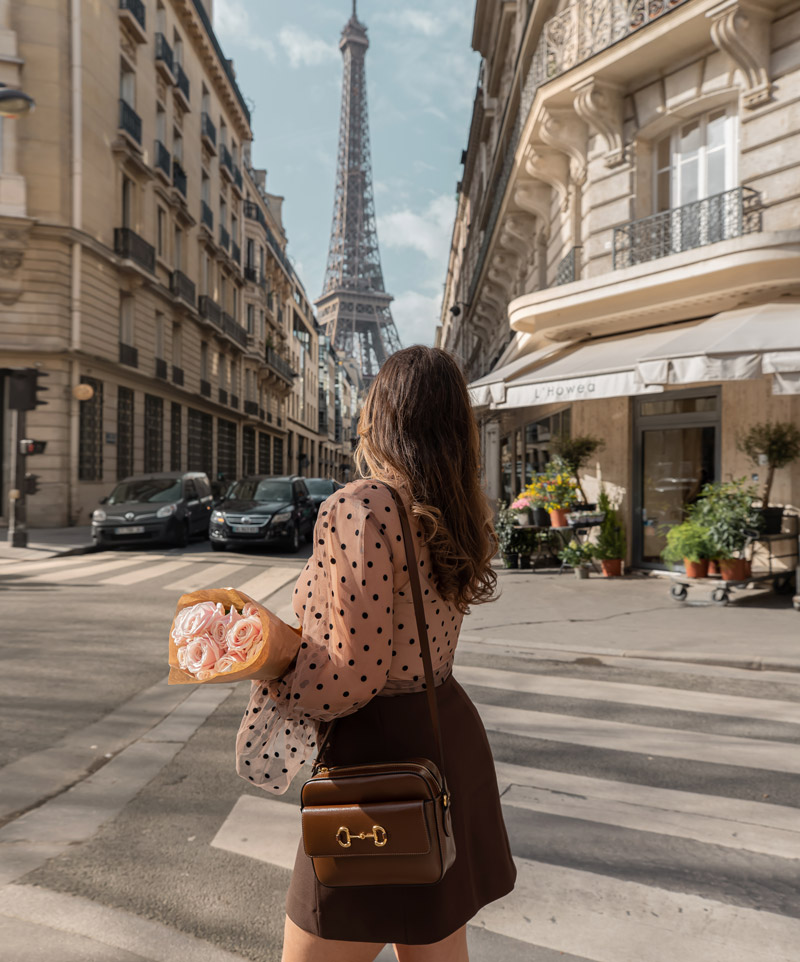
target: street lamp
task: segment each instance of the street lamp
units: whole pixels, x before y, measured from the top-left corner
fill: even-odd
[[[30,113],[35,108],[35,103],[34,99],[22,91],[18,89],[10,87],[4,83],[0,83],[0,117],[18,119]]]

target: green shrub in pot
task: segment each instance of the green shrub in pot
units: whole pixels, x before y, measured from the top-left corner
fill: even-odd
[[[761,507],[759,511],[762,531],[768,534],[781,533],[783,508],[770,506],[770,498],[775,472],[800,458],[800,428],[792,422],[766,422],[753,424],[745,433],[737,435],[737,448],[745,454],[756,467],[766,463],[767,472],[761,495]]]
[[[661,556],[668,564],[680,564],[686,560],[697,563],[709,559],[714,549],[708,528],[694,519],[690,519],[669,529],[666,534],[666,544]]]
[[[757,511],[751,506],[757,490],[744,477],[728,482],[715,482],[704,485],[697,501],[687,509],[689,519],[707,528],[709,533],[710,557],[723,560],[741,556],[749,541],[758,533],[759,521]]]

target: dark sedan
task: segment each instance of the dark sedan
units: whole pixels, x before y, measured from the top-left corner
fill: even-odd
[[[344,485],[332,479],[320,478],[306,478],[305,481],[311,499],[314,504],[316,513],[318,513],[321,505],[328,497]]]
[[[230,486],[224,498],[212,512],[209,532],[212,550],[223,551],[229,546],[276,545],[294,552],[299,550],[301,539],[311,540],[316,516],[316,511],[303,478],[292,476],[274,477],[254,476],[239,480]]]

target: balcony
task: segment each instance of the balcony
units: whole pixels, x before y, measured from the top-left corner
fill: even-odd
[[[233,170],[233,180],[234,186],[241,197],[243,194],[243,177],[239,166],[234,165]]]
[[[244,400],[244,413],[252,416],[257,418],[259,411],[257,402],[249,400]]]
[[[238,244],[234,241],[232,241],[231,246],[231,258],[237,265],[241,265],[241,250]]]
[[[168,185],[171,178],[171,158],[170,153],[165,146],[160,140],[156,140],[154,146],[154,156],[156,171]]]
[[[227,178],[230,183],[233,179],[233,162],[231,154],[226,144],[221,142],[219,149],[220,163],[220,172]]]
[[[203,111],[201,115],[201,138],[206,147],[212,154],[216,155],[216,139],[217,135],[215,126],[207,112]]]
[[[177,159],[173,159],[172,170],[172,179],[173,185],[185,200],[187,197],[187,176],[180,163]]]
[[[201,295],[198,300],[198,311],[200,316],[208,320],[218,328],[221,328],[221,309],[212,298],[206,295]]]
[[[190,82],[181,64],[176,62],[175,67],[175,95],[182,103],[184,110],[190,110]]]
[[[119,0],[118,6],[120,21],[128,27],[130,32],[138,43],[145,43],[147,40],[146,29],[146,12],[144,4],[141,0]]]
[[[258,204],[252,201],[245,201],[244,206],[244,213],[247,218],[258,222],[266,230],[267,227],[265,217],[261,209]]]
[[[224,405],[228,405],[228,391],[219,387],[218,392],[218,400],[220,404]]]
[[[132,139],[137,146],[141,148],[142,140],[142,124],[141,119],[134,109],[125,100],[119,99],[119,119],[118,126],[121,131],[131,139]]]
[[[244,268],[244,275],[246,280],[252,283],[258,283],[259,279],[259,272],[257,267],[250,265],[246,265]]]
[[[282,358],[272,347],[265,348],[265,358],[266,364],[290,385],[293,384],[293,380],[297,376],[287,361]]]
[[[200,394],[205,397],[210,398],[211,396],[211,384],[207,380],[201,379],[200,382]]]
[[[172,379],[174,384],[178,386],[184,386],[184,373],[183,369],[177,366],[173,365],[172,370]]]
[[[165,380],[167,379],[168,368],[166,360],[158,357],[155,360],[155,376],[160,379]]]
[[[181,299],[193,308],[195,307],[196,288],[195,283],[180,270],[174,270],[171,276],[170,287],[171,293]]]
[[[175,80],[173,50],[162,33],[155,33],[155,60],[157,69],[167,83],[173,84]]]
[[[138,350],[134,347],[119,341],[119,363],[135,368],[138,367]]]
[[[761,197],[753,188],[741,187],[613,228],[613,269],[624,268],[744,235],[761,231]]]
[[[133,262],[151,273],[155,271],[155,248],[128,227],[114,228],[114,250],[119,257]]]
[[[228,231],[224,225],[220,224],[219,233],[219,245],[228,252],[230,245],[230,236]]]
[[[576,281],[579,277],[580,269],[580,255],[581,247],[577,246],[572,248],[569,252],[560,262],[557,267],[555,280],[551,286],[558,286]]]
[[[230,396],[230,406],[235,409],[239,409],[239,399],[238,395],[232,394]]]
[[[247,344],[247,335],[245,331],[234,319],[231,315],[224,313],[222,315],[221,328],[224,332],[242,348],[246,350]]]
[[[212,210],[206,201],[201,201],[201,223],[208,231],[213,233],[214,219]]]

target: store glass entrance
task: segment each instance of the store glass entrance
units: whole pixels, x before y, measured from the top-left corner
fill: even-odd
[[[636,564],[646,567],[662,567],[661,553],[666,543],[666,529],[685,520],[686,507],[696,500],[704,484],[719,478],[719,396],[717,388],[700,393],[688,394],[682,392],[655,400],[651,397],[637,399],[635,413],[635,446],[634,555]]]

